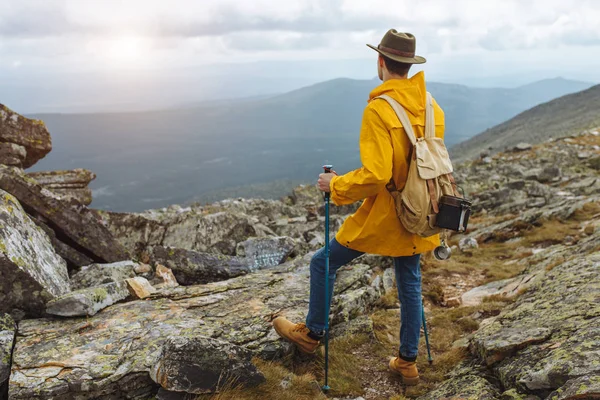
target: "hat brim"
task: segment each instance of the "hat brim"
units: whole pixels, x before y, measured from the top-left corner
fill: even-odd
[[[414,58],[404,57],[386,52],[381,50],[375,46],[367,44],[367,46],[376,51],[385,57],[398,62],[412,64],[422,64],[426,62],[426,59],[423,57],[415,55]]]

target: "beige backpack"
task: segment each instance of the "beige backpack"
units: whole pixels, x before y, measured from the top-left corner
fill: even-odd
[[[409,139],[413,146],[407,180],[404,188],[401,193],[397,188],[392,177],[386,187],[394,199],[397,215],[404,227],[410,232],[425,237],[432,236],[443,230],[437,226],[436,221],[440,208],[442,196],[446,195],[460,198],[452,173],[453,169],[449,155],[443,140],[435,136],[435,125],[433,103],[431,95],[427,92],[427,98],[425,119],[425,138],[416,138],[412,125],[403,107],[394,99],[386,95],[375,97],[387,101],[395,111]]]

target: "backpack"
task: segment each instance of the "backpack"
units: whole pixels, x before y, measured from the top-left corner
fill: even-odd
[[[435,122],[432,96],[428,91],[426,100],[425,121],[425,137],[416,139],[412,125],[403,107],[394,99],[386,95],[375,97],[387,101],[396,113],[413,147],[411,155],[408,175],[405,187],[399,191],[392,177],[386,187],[393,198],[395,203],[396,213],[402,224],[408,231],[426,238],[439,233],[444,229],[449,229],[461,232],[465,230],[470,213],[471,203],[463,198],[458,192],[456,183],[452,175],[453,169],[449,155],[443,140],[435,136]]]

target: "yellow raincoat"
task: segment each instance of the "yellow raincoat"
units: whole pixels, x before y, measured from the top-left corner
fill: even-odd
[[[368,104],[364,112],[360,136],[360,151],[362,167],[341,176],[334,177],[330,183],[331,197],[334,204],[339,205],[349,204],[364,199],[363,203],[356,213],[346,220],[336,236],[337,241],[341,244],[357,251],[394,257],[418,254],[433,250],[440,243],[438,235],[424,238],[406,231],[396,216],[394,200],[385,187],[392,175],[400,191],[403,187],[408,176],[409,159],[412,147],[400,122],[390,105],[382,99],[372,100],[376,96],[386,94],[398,101],[405,109],[411,121],[416,137],[424,137],[426,93],[426,86],[423,72],[419,72],[410,79],[399,80],[395,79],[386,81],[371,92]],[[435,128],[436,136],[444,138],[444,113],[434,100]]]

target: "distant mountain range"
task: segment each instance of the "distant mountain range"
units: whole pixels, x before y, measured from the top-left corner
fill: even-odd
[[[572,94],[566,95],[551,101],[539,105],[528,110],[505,122],[500,124],[453,147],[450,151],[454,159],[467,159],[477,157],[481,152],[490,148],[495,152],[504,150],[521,142],[539,143],[552,138],[558,138],[587,129],[600,126],[600,84],[586,90]]]
[[[323,163],[333,163],[340,173],[359,167],[360,163],[357,144],[362,113],[370,91],[379,84],[378,80],[336,79],[272,97],[226,101],[151,112],[89,114],[40,114],[32,116],[45,121],[53,137],[53,151],[32,170],[49,170],[81,167],[93,170],[99,177],[90,185],[94,190],[93,207],[124,211],[134,211],[196,200],[205,201],[218,199],[225,189],[237,188],[233,191],[243,197],[247,191],[255,193],[256,184],[261,184],[261,193],[270,193],[264,186],[277,181],[272,196],[283,195],[284,182],[311,181]],[[446,112],[446,143],[452,146],[535,105],[566,94],[586,89],[593,84],[556,78],[512,89],[500,88],[483,89],[451,84],[429,83],[428,88]]]

